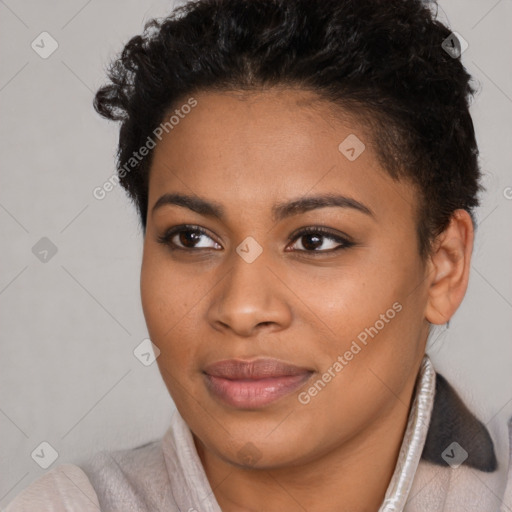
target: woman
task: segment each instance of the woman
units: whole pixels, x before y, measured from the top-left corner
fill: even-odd
[[[131,450],[101,453],[80,467],[66,463],[50,471],[16,498],[7,511],[30,510],[242,511],[484,511],[511,510],[510,487],[506,489],[510,456],[497,452],[487,427],[474,416],[424,353],[431,326],[447,323],[460,305],[467,288],[473,242],[473,210],[478,204],[479,179],[478,154],[468,103],[473,91],[460,60],[460,42],[420,0],[385,2],[377,0],[202,0],[182,6],[167,19],[150,23],[143,34],[132,39],[110,69],[110,83],[98,91],[94,106],[105,118],[120,121],[118,179],[137,205],[145,235],[140,287],[144,313],[162,377],[178,409],[163,439]]]

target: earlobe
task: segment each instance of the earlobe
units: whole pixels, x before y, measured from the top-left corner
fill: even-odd
[[[426,319],[433,324],[445,324],[453,315],[463,300],[468,285],[474,232],[472,220],[467,211],[459,209],[453,213],[450,223],[444,232],[440,234],[436,241],[434,248],[430,257],[430,273],[427,304],[425,314]]]

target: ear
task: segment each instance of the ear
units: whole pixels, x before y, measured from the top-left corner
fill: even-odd
[[[433,324],[444,324],[451,318],[461,303],[468,286],[471,257],[473,246],[474,230],[471,218],[467,211],[458,208],[453,214],[449,225],[436,239],[429,263],[430,268],[429,275],[428,299],[425,314],[426,319]]]

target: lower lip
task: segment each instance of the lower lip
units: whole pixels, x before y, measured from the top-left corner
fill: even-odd
[[[263,407],[299,389],[310,377],[312,373],[308,372],[303,374],[288,376],[283,376],[259,379],[246,379],[232,380],[205,374],[207,386],[211,393],[225,403],[236,408],[247,409],[251,409]]]

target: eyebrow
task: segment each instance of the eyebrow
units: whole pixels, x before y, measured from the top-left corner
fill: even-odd
[[[280,221],[286,218],[316,209],[328,207],[337,207],[353,209],[374,218],[374,214],[371,209],[362,203],[352,198],[341,195],[331,194],[325,194],[321,195],[304,197],[294,200],[275,204],[272,208],[272,217],[275,222]],[[225,217],[225,210],[221,204],[199,198],[201,197],[177,193],[169,193],[161,196],[156,202],[152,209],[152,214],[158,209],[166,205],[175,205],[187,208],[199,214],[216,218],[222,221]]]
[[[325,194],[323,195],[302,197],[296,200],[276,204],[272,209],[274,221],[279,221],[285,218],[319,208],[330,207],[337,207],[353,209],[369,216],[374,217],[372,210],[362,203],[352,198],[341,195],[331,194]]]

